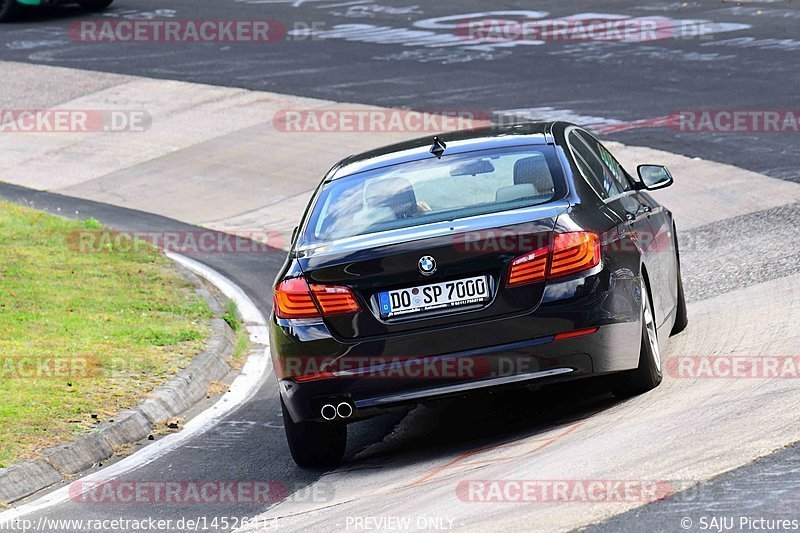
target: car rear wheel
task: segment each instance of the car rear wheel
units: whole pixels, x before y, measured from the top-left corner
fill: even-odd
[[[619,397],[628,397],[638,395],[651,390],[658,386],[663,378],[661,359],[656,323],[651,300],[647,286],[643,280],[641,287],[643,308],[642,313],[642,334],[639,363],[638,368],[621,374],[614,389],[614,394]]]
[[[14,19],[18,12],[19,8],[16,0],[0,0],[0,22],[4,22],[9,21]]]
[[[291,454],[294,460],[300,467],[309,468],[325,468],[337,466],[343,458],[346,446],[347,434],[346,424],[342,422],[293,422],[281,398],[281,402],[285,431]]]
[[[115,0],[83,0],[79,2],[80,6],[85,9],[91,11],[102,11],[109,7],[113,2]]]

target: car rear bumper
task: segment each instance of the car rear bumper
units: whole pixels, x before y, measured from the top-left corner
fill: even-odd
[[[285,321],[272,318],[271,336],[273,359],[282,397],[294,421],[321,420],[320,410],[324,404],[347,401],[355,407],[354,419],[371,416],[381,411],[426,401],[468,394],[474,391],[552,383],[631,369],[637,367],[641,337],[641,299],[638,277],[602,270],[594,274],[548,286],[542,303],[532,313],[483,322],[395,336],[348,342],[334,338],[322,322]],[[296,378],[326,369],[332,372],[303,382]],[[584,335],[562,339],[556,335],[579,331]]]

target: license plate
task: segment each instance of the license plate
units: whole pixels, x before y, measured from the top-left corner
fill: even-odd
[[[471,278],[437,283],[404,289],[379,293],[379,301],[381,316],[386,318],[396,316],[467,305],[484,302],[490,299],[489,285],[487,276],[480,276]]]

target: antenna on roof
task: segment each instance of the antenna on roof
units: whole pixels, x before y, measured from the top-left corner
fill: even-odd
[[[433,140],[433,144],[429,151],[440,160],[445,151],[447,147],[446,143],[445,143],[436,135]]]

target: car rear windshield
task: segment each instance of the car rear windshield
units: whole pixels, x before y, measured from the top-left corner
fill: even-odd
[[[561,168],[553,147],[548,145],[530,146],[476,151],[400,164],[339,178],[324,185],[306,226],[305,243],[327,242],[344,238],[538,205],[563,195],[565,187]]]

